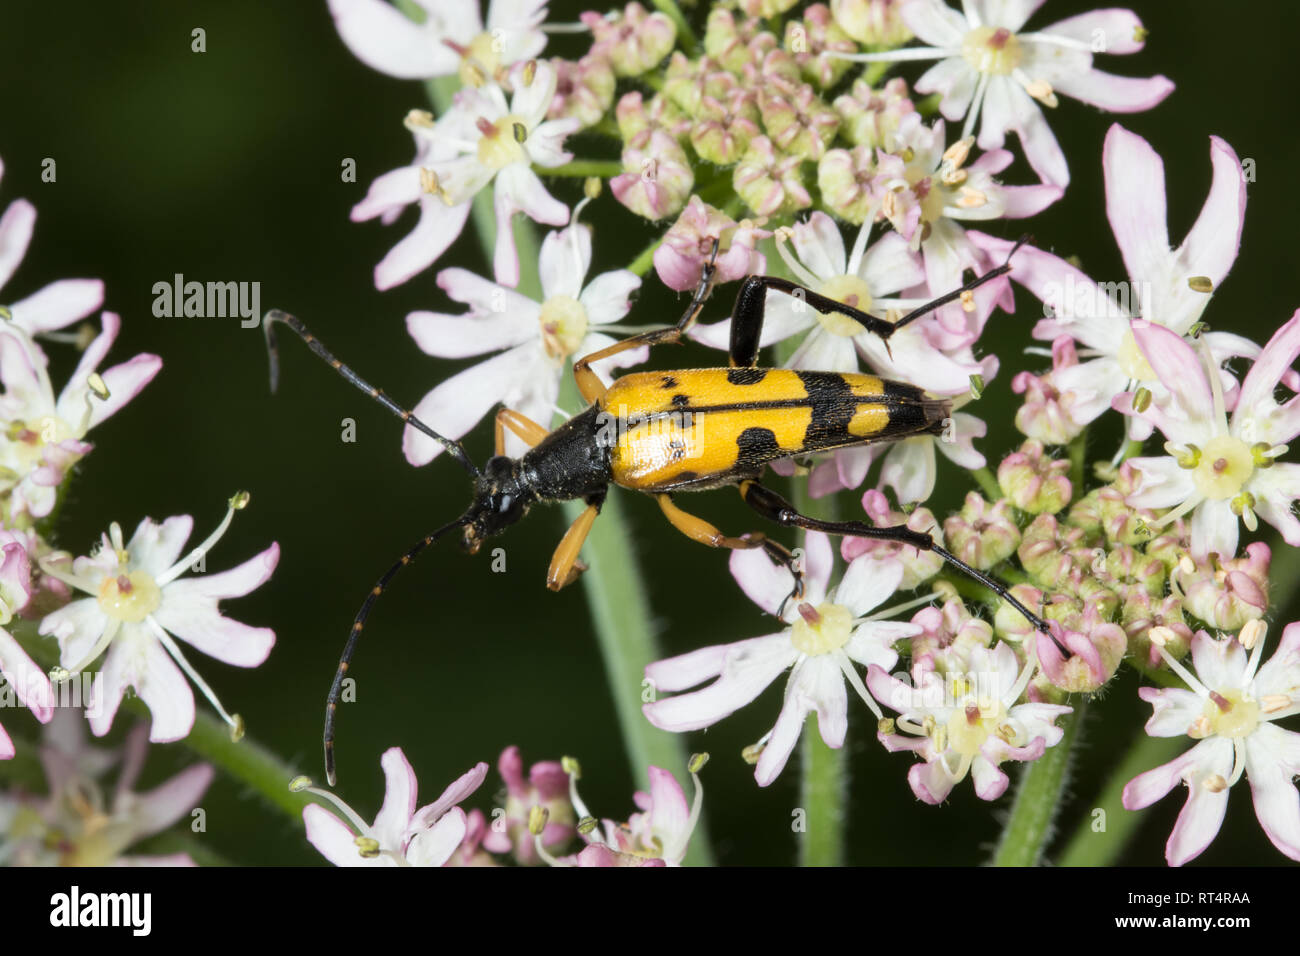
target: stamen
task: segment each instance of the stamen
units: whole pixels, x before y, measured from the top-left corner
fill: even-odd
[[[963,126],[962,139],[972,138],[975,125],[990,79],[990,74],[981,72],[974,95]]]
[[[1171,669],[1183,679],[1190,689],[1197,693],[1200,697],[1209,699],[1211,693],[1207,687],[1165,649],[1165,644],[1177,636],[1173,630],[1165,625],[1161,625],[1150,629],[1149,636],[1152,644]]]
[[[1221,775],[1213,774],[1202,781],[1202,787],[1206,790],[1212,793],[1218,793],[1228,788],[1228,783]]]
[[[435,124],[433,114],[426,110],[413,109],[409,111],[404,120],[404,125],[411,130],[432,128]]]
[[[189,569],[217,543],[227,530],[236,511],[242,510],[248,505],[251,496],[244,490],[229,498],[226,514],[217,529],[201,544],[155,579],[157,585],[161,588]]]
[[[238,741],[243,735],[244,722],[240,716],[229,714],[221,704],[214,691],[191,665],[168,633],[150,615],[144,618],[158,640],[214,707],[220,716],[231,727],[231,741]]]
[[[1209,277],[1201,275],[1189,277],[1187,281],[1188,287],[1193,291],[1200,293],[1209,294],[1214,291],[1214,286],[1212,281]]]
[[[814,288],[820,284],[820,280],[797,260],[786,247],[785,241],[792,233],[788,228],[777,229],[775,235],[777,251],[785,264],[803,285]]]
[[[370,826],[363,821],[353,809],[333,792],[315,787],[310,778],[305,776],[300,776],[293,779],[289,785],[290,792],[308,792],[323,799],[337,808],[347,819],[359,835],[368,835],[371,831]]]
[[[878,721],[884,718],[883,712],[866,689],[851,660],[841,648],[837,648],[832,653],[846,679],[875,715]]]
[[[121,621],[110,617],[107,621],[104,631],[84,658],[75,667],[68,669],[61,667],[56,667],[51,670],[49,675],[52,682],[59,683],[70,679],[83,671],[103,654],[117,634],[120,628]]]

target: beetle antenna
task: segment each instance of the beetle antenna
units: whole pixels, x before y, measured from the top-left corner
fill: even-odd
[[[1020,248],[1030,241],[1031,237],[1027,234],[1021,236],[1011,250],[1003,264],[965,283],[962,287],[935,299],[906,314],[894,324],[894,331],[951,302],[956,300],[984,284],[1000,276],[1005,275],[1012,271],[1011,259]]]
[[[439,443],[474,478],[479,477],[479,471],[461,444],[440,434],[392,399],[381,389],[372,386],[339,360],[294,316],[279,310],[269,310],[262,321],[269,359],[271,392],[275,393],[278,387],[279,375],[278,348],[273,328],[276,322],[289,326],[315,354],[330,365],[341,376],[355,387],[386,408],[406,423]]]
[[[415,558],[447,532],[466,525],[472,520],[470,512],[455,521],[425,536],[407,551],[385,572],[367,595],[352,625],[327,698],[323,739],[326,777],[331,788],[336,782],[336,769],[334,747],[336,711],[342,690],[343,681],[351,665],[352,658],[361,632],[373,606],[400,570],[413,562]]]

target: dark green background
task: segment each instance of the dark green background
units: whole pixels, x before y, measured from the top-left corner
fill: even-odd
[[[231,319],[153,318],[152,285],[179,272],[193,280],[261,281],[263,305],[298,313],[349,363],[409,403],[465,363],[436,363],[413,346],[401,320],[412,309],[450,309],[430,270],[393,292],[375,292],[371,268],[411,225],[350,224],[347,213],[376,175],[410,160],[412,139],[400,123],[408,108],[428,106],[421,86],[371,72],[342,47],[323,2],[6,2],[0,21],[5,46],[0,107],[1,203],[25,196],[39,209],[34,245],[5,294],[10,302],[59,277],[103,277],[107,305],[125,320],[116,358],[147,350],[164,356],[164,371],[130,408],[101,429],[66,504],[59,543],[82,553],[106,523],[190,512],[204,534],[237,488],[253,496],[208,565],[220,570],[279,540],[283,559],[271,583],[228,608],[240,620],[274,627],[279,640],[267,665],[249,673],[193,655],[228,707],[247,716],[250,733],[318,777],[321,706],[349,620],[376,575],[421,534],[459,512],[468,495],[461,472],[443,461],[418,471],[403,460],[398,426],[289,342],[280,397],[269,397],[261,335]],[[584,796],[597,812],[620,818],[631,810],[630,781],[580,588],[554,595],[542,586],[547,559],[562,529],[558,512],[539,511],[504,539],[510,571],[503,575],[447,546],[424,558],[379,605],[356,663],[360,702],[341,714],[341,793],[369,818],[380,800],[379,752],[400,743],[417,769],[425,802],[460,771],[516,742],[529,760],[573,753],[585,762]],[[1215,132],[1257,163],[1241,258],[1205,319],[1263,341],[1300,303],[1295,281],[1294,114],[1296,7],[1199,2],[1142,4],[1138,8],[1152,34],[1145,54],[1099,62],[1118,73],[1170,75],[1179,88],[1157,111],[1121,118],[1166,157],[1173,237],[1192,223],[1209,186],[1208,135]],[[917,804],[905,782],[908,757],[881,753],[860,706],[850,717],[854,776],[848,859],[855,863],[976,863],[984,859],[1008,802],[983,804],[964,782],[944,810]],[[731,582],[724,556],[690,545],[667,527],[650,501],[624,496],[666,649],[674,652],[763,633],[770,626]],[[781,701],[779,682],[754,704],[691,743],[715,755],[706,773],[707,808],[722,863],[784,863],[793,857],[790,812],[797,803],[797,759],[773,787],[760,792],[737,752],[772,725]],[[1097,279],[1124,277],[1104,215],[1100,152],[1109,117],[1066,98],[1050,120],[1068,155],[1074,180],[1064,199],[1030,224],[1040,244],[1078,256]],[[233,860],[254,863],[320,862],[291,821],[223,777],[205,799],[210,845]],[[1126,677],[1093,709],[1064,827],[1071,829],[1103,780],[1106,766],[1149,714]],[[994,319],[983,345],[1003,356],[1003,371],[978,407],[996,433],[982,448],[993,461],[1013,445],[1009,385],[1037,303],[1022,301],[1019,315]],[[1201,863],[1282,862],[1259,832],[1245,785],[1233,789],[1228,825]],[[597,271],[625,265],[654,232],[608,200],[597,213]],[[1182,798],[1176,793],[1149,812],[1128,863],[1156,864]],[[640,320],[660,320],[681,306],[650,277],[641,299]],[[747,528],[754,519],[725,494],[697,506],[726,527]],[[469,233],[438,265],[485,266]],[[149,773],[158,778],[188,758],[175,744],[153,755]],[[1038,26],[1098,4],[1052,2],[1031,23]],[[954,504],[965,490],[962,475],[949,466],[939,503]],[[489,454],[490,433],[483,427],[468,438],[475,458]],[[359,183],[340,182],[343,158],[356,158]],[[340,442],[342,418],[358,421],[358,442]],[[207,53],[190,52],[192,28],[207,30]],[[57,160],[57,183],[39,181],[43,158]],[[572,19],[573,5],[553,5],[553,19]],[[1006,181],[1033,181],[1019,162]],[[1115,443],[1103,435],[1096,455],[1109,457]],[[495,773],[475,805],[488,808]],[[1002,223],[1000,234],[1018,236],[1023,224]],[[656,360],[682,363],[702,349]],[[725,315],[725,288],[712,316]],[[572,203],[576,182],[558,192]]]

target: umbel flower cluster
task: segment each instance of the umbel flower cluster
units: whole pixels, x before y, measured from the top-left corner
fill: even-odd
[[[630,299],[650,272],[671,290],[694,290],[711,262],[717,286],[770,272],[888,323],[1006,263],[1010,272],[900,328],[887,345],[845,313],[821,314],[800,297],[771,293],[761,342],[785,368],[874,375],[917,385],[954,407],[942,433],[850,448],[779,466],[807,502],[840,495],[845,518],[924,533],[974,569],[1013,583],[1012,594],[1050,623],[1048,634],[925,551],[893,541],[808,533],[800,551],[803,589],[793,600],[791,571],[759,549],[732,552],[734,581],[769,619],[766,632],[649,663],[644,720],[679,734],[713,726],[784,681],[771,730],[743,751],[760,788],[782,776],[803,734],[842,749],[851,725],[874,733],[919,801],[941,806],[968,785],[985,802],[1003,798],[1015,763],[1030,767],[1077,735],[1080,706],[1107,691],[1122,667],[1140,672],[1150,737],[1190,737],[1185,753],[1128,781],[1122,805],[1136,813],[1183,786],[1186,802],[1165,853],[1175,867],[1201,854],[1219,832],[1232,786],[1246,779],[1261,828],[1280,853],[1300,861],[1300,735],[1282,726],[1300,710],[1300,624],[1270,624],[1270,532],[1300,547],[1300,466],[1284,460],[1300,426],[1300,310],[1262,344],[1223,329],[1210,306],[1240,251],[1248,178],[1231,144],[1209,135],[1212,184],[1187,235],[1168,235],[1164,162],[1144,139],[1115,122],[1099,147],[1108,219],[1128,275],[1101,279],[1036,245],[1006,240],[1067,191],[1073,166],[1095,168],[1097,155],[1065,157],[1048,118],[1087,108],[1127,114],[1156,108],[1175,88],[1168,78],[1117,75],[1100,68],[1141,53],[1148,33],[1133,11],[1110,8],[1054,21],[1041,1],[837,0],[730,0],[684,14],[673,0],[584,13],[573,23],[553,23],[544,0],[327,0],[341,40],[363,64],[401,80],[433,80],[434,111],[417,106],[405,118],[415,155],[371,184],[351,218],[393,225],[412,206],[414,226],[374,268],[375,288],[386,291],[431,269],[472,221],[486,226],[491,275],[445,267],[435,282],[464,312],[411,312],[406,330],[427,355],[477,361],[428,391],[413,412],[441,434],[458,440],[501,405],[541,424],[553,421],[571,363],[630,334]],[[83,733],[106,734],[129,689],[147,709],[149,741],[178,740],[192,731],[196,685],[236,735],[241,733],[180,646],[249,668],[267,658],[274,635],[224,618],[217,604],[264,584],[279,558],[275,544],[231,571],[194,573],[249,496],[235,495],[218,530],[188,552],[189,516],[142,522],[128,541],[115,522],[87,557],[53,550],[45,537],[92,428],[141,390],[161,365],[147,354],[99,372],[119,327],[110,312],[85,336],[71,328],[101,307],[99,284],[69,280],[11,303],[0,331],[3,395],[0,624],[27,620],[59,645],[55,664],[0,630],[0,668],[36,719],[50,721],[57,688],[92,674],[82,718],[52,721],[45,736],[50,794],[0,797],[7,856],[27,862],[115,861],[139,838],[167,826],[202,794],[212,770],[199,764],[150,794],[130,795],[145,741],[141,728],[122,752],[117,799],[79,810],[118,754],[87,749]],[[525,764],[512,746],[497,761],[506,796],[492,816],[463,808],[489,774],[481,762],[420,807],[413,767],[397,746],[380,757],[387,788],[374,822],[303,777],[290,787],[317,800],[302,812],[307,840],[335,865],[681,865],[702,814],[701,753],[680,768],[651,767],[630,819],[598,820],[580,798],[576,760]],[[1032,334],[1045,367],[1013,377],[1018,436],[992,436],[976,409],[1001,366],[985,326],[1014,305],[1014,282],[1043,304]],[[593,227],[579,217],[652,226],[652,244],[629,264],[596,264]],[[17,200],[0,221],[0,285],[28,240],[34,213]],[[942,468],[975,479],[959,512],[942,516],[928,507]],[[82,347],[78,369],[56,398],[43,347]],[[411,465],[429,464],[445,447],[410,427],[402,446]],[[517,233],[549,226],[537,246],[537,284],[526,284]],[[604,382],[650,358],[640,347],[593,364]],[[703,349],[727,349],[727,319],[688,330]],[[1109,417],[1123,439],[1103,450],[1088,429]],[[557,183],[577,177],[586,196],[571,209]],[[580,51],[570,58],[547,55],[554,33]],[[674,772],[694,778],[690,801]]]

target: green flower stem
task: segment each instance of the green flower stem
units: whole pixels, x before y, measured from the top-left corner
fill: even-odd
[[[553,167],[534,167],[534,172],[540,176],[584,178],[589,177],[595,177],[606,179],[614,177],[624,172],[623,164],[617,160],[575,160],[568,163]]]
[[[1074,712],[1059,718],[1058,723],[1065,731],[1063,739],[1056,745],[1047,749],[1043,757],[1025,766],[1010,815],[992,860],[994,866],[1035,866],[1041,863],[1045,847],[1054,830],[1054,822],[1064,790],[1073,747],[1085,716],[1088,704],[1085,698],[1074,705]]]
[[[653,264],[653,258],[654,254],[663,241],[664,237],[660,236],[648,244],[644,250],[628,265],[627,269],[639,277],[644,277]]]
[[[1086,475],[1085,471],[1087,430],[1086,428],[1068,444],[1068,452],[1070,463],[1070,479],[1073,486],[1073,496],[1076,500],[1083,496],[1083,492]]]
[[[798,860],[800,866],[841,866],[844,860],[849,780],[847,743],[836,750],[827,746],[821,737],[815,713],[806,720],[800,747],[801,761],[800,807],[805,813],[805,830],[799,835]],[[814,500],[810,495],[806,479],[797,478],[792,483],[791,502],[799,512],[828,521],[840,520],[839,500],[833,495]],[[798,344],[786,342],[776,346],[778,363],[787,362]]]
[[[988,467],[984,466],[972,472],[984,495],[990,502],[996,502],[1004,496],[995,476]]]
[[[844,862],[847,799],[849,787],[848,746],[832,749],[822,740],[816,716],[811,714],[805,724],[801,745],[802,770],[800,804],[806,813],[806,830],[801,836],[799,847],[799,863],[803,866],[841,866]],[[802,513],[833,522],[841,517],[836,496],[813,499],[808,494],[806,481],[795,481],[791,502]]]
[[[652,0],[654,8],[667,15],[674,23],[677,29],[677,42],[688,56],[694,56],[697,42],[691,28],[678,4],[673,0]]]
[[[638,562],[617,495],[608,498],[582,549],[590,567],[581,578],[591,613],[629,763],[638,788],[648,789],[648,766],[659,766],[684,779],[688,757],[682,737],[653,728],[641,713],[644,668],[661,656],[650,626],[653,615],[642,584]],[[537,271],[538,234],[529,222],[517,216],[514,227],[521,264],[521,278],[516,290],[540,301],[541,287]],[[496,225],[489,193],[484,190],[473,199],[472,218],[487,259],[491,260]],[[712,858],[703,817],[696,828],[685,862],[689,865],[709,866]],[[558,404],[568,412],[578,412],[583,406],[571,374],[564,374]],[[436,109],[449,100],[457,85],[454,78],[429,81],[429,92]],[[573,521],[587,507],[581,502],[569,502],[563,508],[566,524]]]
[[[1141,731],[1120,763],[1116,767],[1099,795],[1085,811],[1085,815],[1056,861],[1058,866],[1078,866],[1101,867],[1113,865],[1127,845],[1142,819],[1141,813],[1126,810],[1122,804],[1122,791],[1127,782],[1137,775],[1169,761],[1189,745],[1185,737],[1150,737]]]

